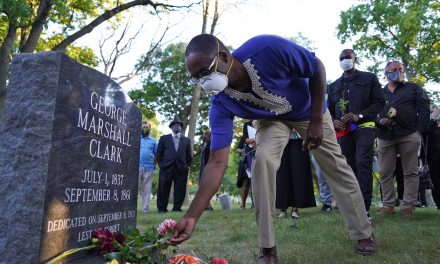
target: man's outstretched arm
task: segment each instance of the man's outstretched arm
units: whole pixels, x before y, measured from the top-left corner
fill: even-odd
[[[177,224],[174,232],[169,241],[170,244],[175,245],[182,243],[190,237],[198,220],[212,197],[217,191],[221,184],[222,178],[227,167],[229,151],[229,147],[227,147],[222,149],[211,151],[209,160],[204,169],[202,175],[199,185],[199,189],[187,212]]]

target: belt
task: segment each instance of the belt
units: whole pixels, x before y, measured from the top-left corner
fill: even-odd
[[[371,122],[365,122],[361,124],[359,124],[359,127],[375,127],[375,122],[369,121]]]

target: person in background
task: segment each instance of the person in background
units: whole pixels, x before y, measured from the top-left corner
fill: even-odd
[[[426,139],[425,140],[427,148],[427,160],[429,168],[429,172],[430,176],[433,186],[432,193],[433,199],[436,204],[439,214],[440,212],[440,110],[438,107],[434,107],[430,116],[431,118],[426,135]]]
[[[308,150],[303,151],[302,148],[303,141],[296,131],[292,131],[289,141],[284,150],[280,166],[277,172],[276,185],[276,208],[280,210],[279,218],[283,218],[286,217],[288,207],[292,207],[291,217],[295,219],[299,218],[299,208],[317,207],[314,195],[313,182],[311,172],[310,156]]]
[[[209,158],[210,153],[211,137],[211,133],[209,130],[205,130],[202,135],[203,143],[200,154],[200,161],[199,180],[199,188],[200,186],[200,178],[201,180],[203,170],[207,163]],[[205,210],[212,211],[213,211],[213,208],[210,201],[209,201],[207,205]]]
[[[404,67],[402,63],[398,61],[391,61],[386,65],[385,74],[389,82],[383,89],[384,95],[387,103],[383,111],[378,115],[377,122],[379,126],[378,135],[378,152],[380,167],[380,182],[383,199],[383,206],[380,210],[380,214],[387,215],[394,214],[394,207],[396,200],[394,188],[393,174],[395,170],[397,154],[400,154],[404,176],[404,187],[403,204],[401,212],[403,217],[411,219],[415,217],[415,208],[418,202],[417,199],[419,187],[418,164],[418,152],[420,148],[421,140],[421,134],[425,131],[428,124],[430,111],[429,106],[429,100],[424,90],[418,85],[414,83],[404,81]]]
[[[192,162],[192,152],[190,139],[181,134],[183,123],[177,119],[170,123],[169,127],[171,128],[172,132],[171,134],[161,136],[159,140],[157,153],[156,156],[157,162],[160,168],[159,179],[157,206],[159,213],[164,213],[168,211],[167,209],[170,191],[172,183],[174,183],[173,207],[172,211],[182,211],[181,208],[185,198],[189,169]]]
[[[330,113],[332,116],[338,142],[341,147],[342,153],[346,158],[358,181],[361,189],[368,217],[371,221],[369,210],[371,205],[373,185],[372,167],[373,163],[374,146],[376,135],[375,118],[383,109],[385,105],[385,101],[381,86],[375,74],[368,72],[359,71],[354,67],[357,60],[356,55],[352,49],[343,49],[339,56],[340,66],[343,72],[342,76],[328,86],[328,104]]]
[[[253,127],[251,119],[243,124],[243,133],[241,137],[236,150],[241,156],[238,168],[237,187],[241,188],[241,204],[240,208],[245,210],[246,206],[246,202],[251,185],[251,172],[252,160],[255,154],[255,152],[252,146],[247,143],[251,143],[251,139],[249,137],[248,130],[248,126]],[[251,195],[251,199],[253,202],[252,195]]]
[[[325,179],[325,178],[313,155],[310,155],[310,159],[312,164],[313,164],[317,178],[319,189],[319,194],[321,201],[322,205],[323,205],[321,209],[322,212],[329,212],[333,211],[332,202],[333,204],[333,196],[330,187]]]
[[[356,253],[364,255],[375,253],[378,249],[371,226],[365,214],[359,213],[366,211],[358,183],[353,172],[346,162],[337,143],[330,115],[324,103],[324,96],[326,88],[326,74],[324,65],[312,52],[282,37],[271,35],[262,35],[251,38],[231,53],[219,39],[209,34],[202,34],[195,37],[189,42],[185,54],[185,62],[194,83],[198,83],[211,97],[209,120],[212,136],[210,157],[203,173],[201,184],[201,191],[197,193],[187,212],[177,224],[169,243],[175,246],[189,239],[207,203],[218,189],[227,166],[230,146],[233,138],[233,121],[235,116],[256,120],[256,152],[252,167],[252,188],[255,207],[254,211],[259,231],[259,240],[260,252],[257,263],[279,263],[275,243],[275,215],[276,173],[279,168],[283,151],[288,142],[292,129],[296,130],[304,140],[303,149],[309,149],[323,171],[337,201],[341,214],[346,222],[351,239],[357,240]]]
[[[142,128],[140,144],[140,149],[139,172],[139,183],[140,191],[142,199],[142,212],[147,213],[149,212],[149,202],[152,190],[152,186],[154,171],[156,164],[155,155],[157,151],[157,143],[154,139],[150,137],[151,125],[147,122],[142,122]]]

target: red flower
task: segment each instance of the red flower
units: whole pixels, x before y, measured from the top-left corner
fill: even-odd
[[[98,239],[99,249],[100,247],[101,254],[105,254],[107,253],[116,251],[116,250],[113,245],[113,238],[121,244],[124,242],[124,238],[122,234],[115,234],[115,236],[113,236],[111,232],[107,229],[101,229],[93,231],[92,235],[92,239],[94,238]]]
[[[99,243],[102,243],[104,241],[112,240],[112,232],[107,229],[101,229],[93,231],[92,236],[92,238],[97,238]]]
[[[125,239],[124,235],[120,232],[116,232],[118,233],[113,234],[113,240],[117,241],[119,244],[123,245],[125,240]]]
[[[223,258],[212,258],[210,262],[210,264],[228,264],[228,262]]]

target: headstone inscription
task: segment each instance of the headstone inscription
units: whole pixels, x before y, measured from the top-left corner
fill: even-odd
[[[37,54],[25,54],[16,56],[13,61],[10,81],[7,92],[4,120],[0,129],[0,226],[0,263],[41,263],[68,249],[86,246],[90,241],[92,231],[104,227],[114,232],[136,226],[136,216],[141,112],[116,83],[106,76],[90,68],[83,66],[59,52],[47,52]],[[97,263],[77,254],[69,260],[81,257],[80,263]]]

